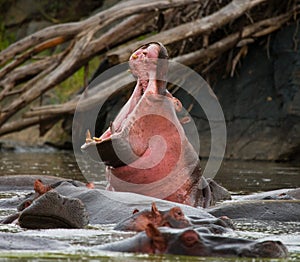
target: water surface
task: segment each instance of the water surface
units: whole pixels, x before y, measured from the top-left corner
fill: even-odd
[[[196,257],[166,256],[158,256],[105,252],[93,252],[89,250],[90,247],[128,237],[132,234],[113,231],[113,225],[99,225],[91,226],[86,229],[74,230],[59,229],[47,230],[25,230],[13,225],[0,225],[0,232],[17,232],[27,235],[45,237],[58,240],[72,244],[72,249],[63,251],[44,252],[24,251],[9,251],[1,252],[0,261],[68,261],[72,260],[89,261],[210,261],[220,261],[220,259]],[[83,181],[90,180],[96,181],[97,187],[105,187],[104,166],[88,162],[80,165],[87,177],[84,177],[76,162],[73,153],[69,151],[46,150],[37,148],[32,150],[20,150],[12,152],[0,152],[0,176],[9,175],[50,175]],[[256,162],[224,161],[215,179],[236,196],[277,189],[299,187],[300,166],[294,164],[266,162]],[[300,223],[292,222],[262,221],[238,220],[234,222],[237,228],[233,235],[252,239],[263,239],[282,240],[288,247],[290,255],[289,261],[300,261]],[[4,199],[27,194],[30,191],[1,191],[0,199]],[[0,210],[0,219],[14,212],[14,210]],[[221,261],[237,261],[229,258]],[[279,260],[263,260],[256,261],[281,261]],[[243,259],[238,261],[255,261]]]

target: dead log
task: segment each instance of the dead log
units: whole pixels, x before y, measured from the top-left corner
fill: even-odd
[[[47,79],[38,81],[32,89],[28,90],[24,90],[25,92],[11,104],[0,111],[0,126],[3,124],[12,116],[48,90],[52,88],[78,70],[90,57],[82,56],[83,51],[87,49],[87,47],[95,33],[105,26],[114,21],[123,17],[140,12],[146,12],[155,11],[162,9],[184,5],[195,2],[195,0],[183,1],[184,0],[166,1],[157,1],[154,3],[150,3],[144,0],[134,1],[135,5],[132,6],[133,1],[123,2],[113,7],[98,14],[91,18],[81,22],[82,25],[80,33],[75,30],[78,33],[76,37],[74,46],[69,45],[70,51],[61,61],[61,62],[47,77]],[[37,41],[37,33],[17,43],[0,53],[0,61],[5,62],[13,56],[31,46],[35,45]],[[28,59],[35,51],[40,49],[33,48],[15,60],[6,65],[2,70],[2,74],[7,74],[7,72]],[[53,36],[55,30],[59,31],[58,33],[64,32],[65,27],[61,27],[57,28],[56,26],[40,31],[38,40],[39,42]],[[117,33],[113,35],[108,33],[101,38],[102,48],[106,48],[108,44],[112,43],[118,37]],[[114,36],[109,43],[105,42],[109,36]],[[91,56],[91,51],[86,53]],[[72,22],[69,27],[75,25]],[[94,51],[92,54],[95,55]],[[77,28],[77,23],[75,26]]]
[[[141,41],[135,42],[129,45],[127,45],[116,50],[111,51],[107,54],[112,64],[116,64],[121,63],[127,61],[128,58],[133,50],[135,50],[139,46],[148,42],[157,41],[164,43],[165,45],[185,39],[195,35],[204,34],[208,34],[213,31],[234,20],[255,6],[265,1],[265,0],[234,0],[218,11],[206,17],[196,20],[192,22],[183,24],[168,30],[162,32],[147,38]]]
[[[0,102],[10,96],[18,94],[13,101],[0,108],[0,135],[22,129],[49,120],[55,120],[74,113],[80,96],[76,96],[66,103],[59,105],[47,105],[34,108],[20,115],[27,118],[9,122],[11,117],[18,113],[43,94],[73,74],[81,67],[86,65],[90,59],[99,54],[103,54],[111,48],[116,48],[106,53],[112,65],[121,62],[127,61],[131,51],[141,44],[150,41],[161,41],[164,45],[172,44],[182,41],[181,47],[182,53],[186,44],[191,37],[202,36],[198,50],[175,57],[174,61],[189,65],[205,66],[210,67],[214,59],[235,47],[240,48],[261,37],[272,33],[299,13],[299,5],[292,9],[289,4],[288,13],[258,21],[263,18],[250,19],[248,13],[252,8],[266,2],[265,0],[233,0],[219,10],[205,17],[178,25],[149,37],[144,35],[154,29],[153,25],[158,13],[169,8],[173,8],[199,2],[195,0],[157,1],[148,3],[146,0],[130,1],[123,2],[84,21],[54,26],[44,29],[12,45],[0,53],[0,64],[4,65],[0,71],[0,89]],[[210,39],[210,35],[216,34],[216,29],[222,29],[225,25],[234,23],[236,19],[243,16],[250,20],[246,24],[229,33],[224,36]],[[102,86],[103,90],[98,89],[97,94],[89,93],[85,103],[87,109],[102,97],[111,92],[111,88],[117,88],[114,82],[106,82],[107,86]],[[65,46],[60,53],[49,56],[40,56],[38,61],[35,56],[46,49],[55,47],[64,43]],[[231,71],[234,72],[234,66],[242,55],[242,51],[233,59]],[[142,35],[145,38],[141,41],[131,41]],[[110,29],[105,28],[113,22],[117,23]],[[122,81],[121,78],[114,81]],[[174,9],[170,9],[171,14]]]
[[[170,1],[166,0],[158,0],[154,2],[151,2],[143,0],[130,0],[118,4],[109,9],[103,11],[90,18],[80,22],[62,24],[48,27],[33,34],[13,44],[0,53],[0,65],[2,65],[19,54],[30,48],[50,39],[63,35],[67,38],[71,38],[82,32],[88,31],[92,28],[98,27],[100,29],[119,19],[139,13],[155,11],[186,5],[197,2],[197,0],[174,0]]]
[[[190,53],[171,59],[172,61],[188,65],[207,63],[231,49],[235,46],[241,47],[241,44],[245,39],[262,37],[268,32],[272,32],[281,27],[281,25],[285,23],[293,16],[294,12],[289,12],[289,13],[268,19],[263,20],[243,28],[242,32],[237,32],[232,34],[221,40],[195,52]],[[44,116],[56,116],[62,114],[75,112],[76,106],[80,96],[77,96],[70,101],[61,105],[47,106],[37,107],[28,112],[24,115],[25,117]],[[89,94],[89,96],[86,100],[86,110],[89,107],[93,107],[97,102],[107,96],[108,92],[112,93],[116,91],[121,82],[128,75],[124,74],[113,78],[113,80],[106,81],[97,87],[98,92],[94,95]],[[84,109],[83,105],[81,109]]]
[[[252,39],[251,43],[255,41],[255,37],[256,38],[263,36],[269,33],[273,32],[279,28],[285,23],[294,15],[294,11],[275,17],[268,19],[263,20],[248,26],[244,27],[242,31],[234,33],[217,42],[212,44],[205,48],[174,58],[174,61],[188,65],[198,64],[202,61],[206,61],[206,63],[221,55],[223,52],[227,51],[235,46],[241,47],[243,40],[248,39],[246,40]]]

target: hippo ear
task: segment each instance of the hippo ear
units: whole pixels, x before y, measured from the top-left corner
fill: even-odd
[[[166,248],[166,244],[162,234],[161,233],[153,224],[149,223],[146,228],[145,230],[146,234],[152,241],[153,247],[161,252],[164,252]]]
[[[151,211],[154,216],[159,216],[160,215],[159,210],[158,210],[156,205],[154,201],[152,204],[152,206]]]
[[[44,185],[40,179],[36,179],[34,183],[34,188],[35,192],[39,194],[40,195],[42,195],[52,189],[51,186],[45,185]]]
[[[40,179],[36,179],[34,183],[34,191],[38,193],[38,194],[42,194],[42,193],[44,186],[41,180]]]

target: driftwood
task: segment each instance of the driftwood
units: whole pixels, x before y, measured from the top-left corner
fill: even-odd
[[[15,43],[0,53],[0,81],[0,102],[3,103],[0,108],[0,135],[20,130],[30,126],[60,119],[67,115],[73,115],[80,95],[76,95],[66,103],[58,105],[44,105],[28,109],[29,105],[48,91],[72,75],[81,67],[88,64],[89,60],[98,55],[105,55],[110,65],[114,65],[126,61],[133,49],[146,42],[153,41],[159,41],[168,46],[175,45],[181,43],[180,53],[172,60],[191,66],[195,65],[205,70],[213,65],[215,59],[233,48],[238,50],[236,54],[232,59],[230,74],[233,75],[237,64],[247,52],[247,45],[266,35],[270,34],[298,15],[300,7],[293,1],[288,2],[282,11],[273,16],[249,19],[249,12],[255,7],[268,8],[264,0],[239,0],[225,1],[223,7],[208,15],[199,17],[192,20],[173,25],[170,21],[165,22],[168,27],[156,34],[148,36],[146,35],[157,28],[155,24],[162,12],[170,12],[169,17],[175,16],[180,10],[175,8],[187,8],[191,5],[191,10],[202,10],[208,6],[209,1],[184,0],[162,1],[131,0],[123,2],[80,22],[57,25],[43,29]],[[244,15],[248,23],[223,34],[216,32]],[[197,37],[202,40],[195,50],[185,53],[184,48],[193,37]],[[90,96],[87,100],[89,105],[93,105],[93,101],[105,95],[106,89],[104,84],[102,89],[97,93],[97,97]],[[60,52],[47,56],[43,55],[38,56],[41,52],[59,46]],[[20,119],[10,121],[19,112]],[[114,88],[114,82],[108,82],[110,89]],[[144,35],[144,39],[139,41],[134,39]],[[118,76],[120,81],[123,76]],[[110,27],[113,22],[114,26]]]

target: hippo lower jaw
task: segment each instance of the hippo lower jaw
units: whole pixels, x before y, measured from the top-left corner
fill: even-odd
[[[68,220],[65,220],[58,216],[46,216],[42,214],[35,214],[33,215],[27,214],[24,215],[19,218],[19,223],[21,227],[29,229],[42,229],[63,228],[77,228],[77,226],[76,226]]]

